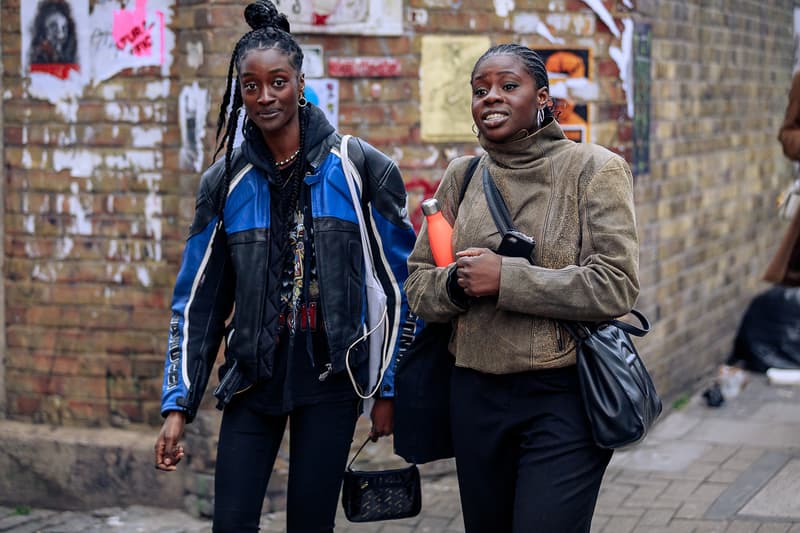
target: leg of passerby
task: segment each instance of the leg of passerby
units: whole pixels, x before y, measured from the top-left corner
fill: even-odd
[[[465,528],[466,533],[507,533],[511,531],[517,458],[512,432],[514,421],[509,415],[512,399],[508,385],[510,377],[484,374],[468,369],[456,367],[453,372],[451,383],[451,419],[458,481]]]
[[[531,404],[533,417],[523,426],[521,436],[521,453],[517,473],[513,528],[514,533],[589,533],[592,518],[603,475],[613,452],[595,447],[577,386],[577,375],[573,367],[541,373],[548,378],[539,380],[535,406]]]
[[[255,413],[242,402],[232,402],[224,410],[220,432],[215,473],[214,517],[213,533],[237,533],[258,531],[263,502],[267,485],[285,428],[286,416],[268,416]]]
[[[338,499],[358,414],[358,402],[353,399],[332,403],[323,403],[296,408],[290,415],[290,453],[287,498],[287,533],[333,532]]]

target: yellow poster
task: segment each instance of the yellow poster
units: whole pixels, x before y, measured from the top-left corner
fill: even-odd
[[[475,135],[472,131],[470,76],[475,62],[490,46],[490,38],[482,36],[435,36],[430,35],[422,37],[420,77],[421,119],[421,136],[424,141],[435,142],[466,142],[475,140]]]

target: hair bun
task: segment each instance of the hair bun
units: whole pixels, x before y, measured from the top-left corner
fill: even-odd
[[[246,7],[244,12],[245,20],[252,29],[256,30],[271,27],[275,27],[289,33],[290,31],[290,25],[288,19],[283,13],[279,13],[273,3],[268,0],[257,0]]]

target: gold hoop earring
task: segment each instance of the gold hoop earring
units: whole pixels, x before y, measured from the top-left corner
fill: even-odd
[[[475,123],[473,123],[471,127],[473,134],[477,137],[479,136],[479,132]]]
[[[298,100],[298,106],[302,108],[306,107],[308,104],[308,102],[305,96],[303,95],[301,95]]]

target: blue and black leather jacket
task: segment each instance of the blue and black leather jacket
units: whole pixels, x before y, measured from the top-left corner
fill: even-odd
[[[174,290],[162,393],[161,415],[174,410],[185,411],[188,422],[194,418],[206,387],[222,340],[226,336],[225,367],[235,362],[250,384],[271,377],[278,329],[281,256],[271,239],[270,182],[260,137],[251,132],[233,154],[231,180],[222,215],[218,215],[220,198],[225,176],[225,160],[218,160],[202,175],[194,219],[186,242]],[[318,108],[309,105],[309,123],[306,129],[307,163],[305,182],[310,188],[312,221],[322,313],[330,357],[331,373],[344,371],[346,350],[363,334],[366,313],[365,300],[364,257],[356,214],[343,172],[339,149],[341,138]],[[408,337],[401,333],[409,327],[409,313],[403,285],[407,276],[406,260],[416,240],[406,209],[406,192],[398,167],[388,157],[360,139],[352,138],[348,146],[349,156],[361,174],[363,209],[377,274],[387,296],[390,335],[394,357]],[[350,351],[350,366],[367,365],[367,341],[363,341]],[[394,359],[386,372],[380,388],[380,397],[394,396]],[[365,371],[355,373],[364,380]]]

